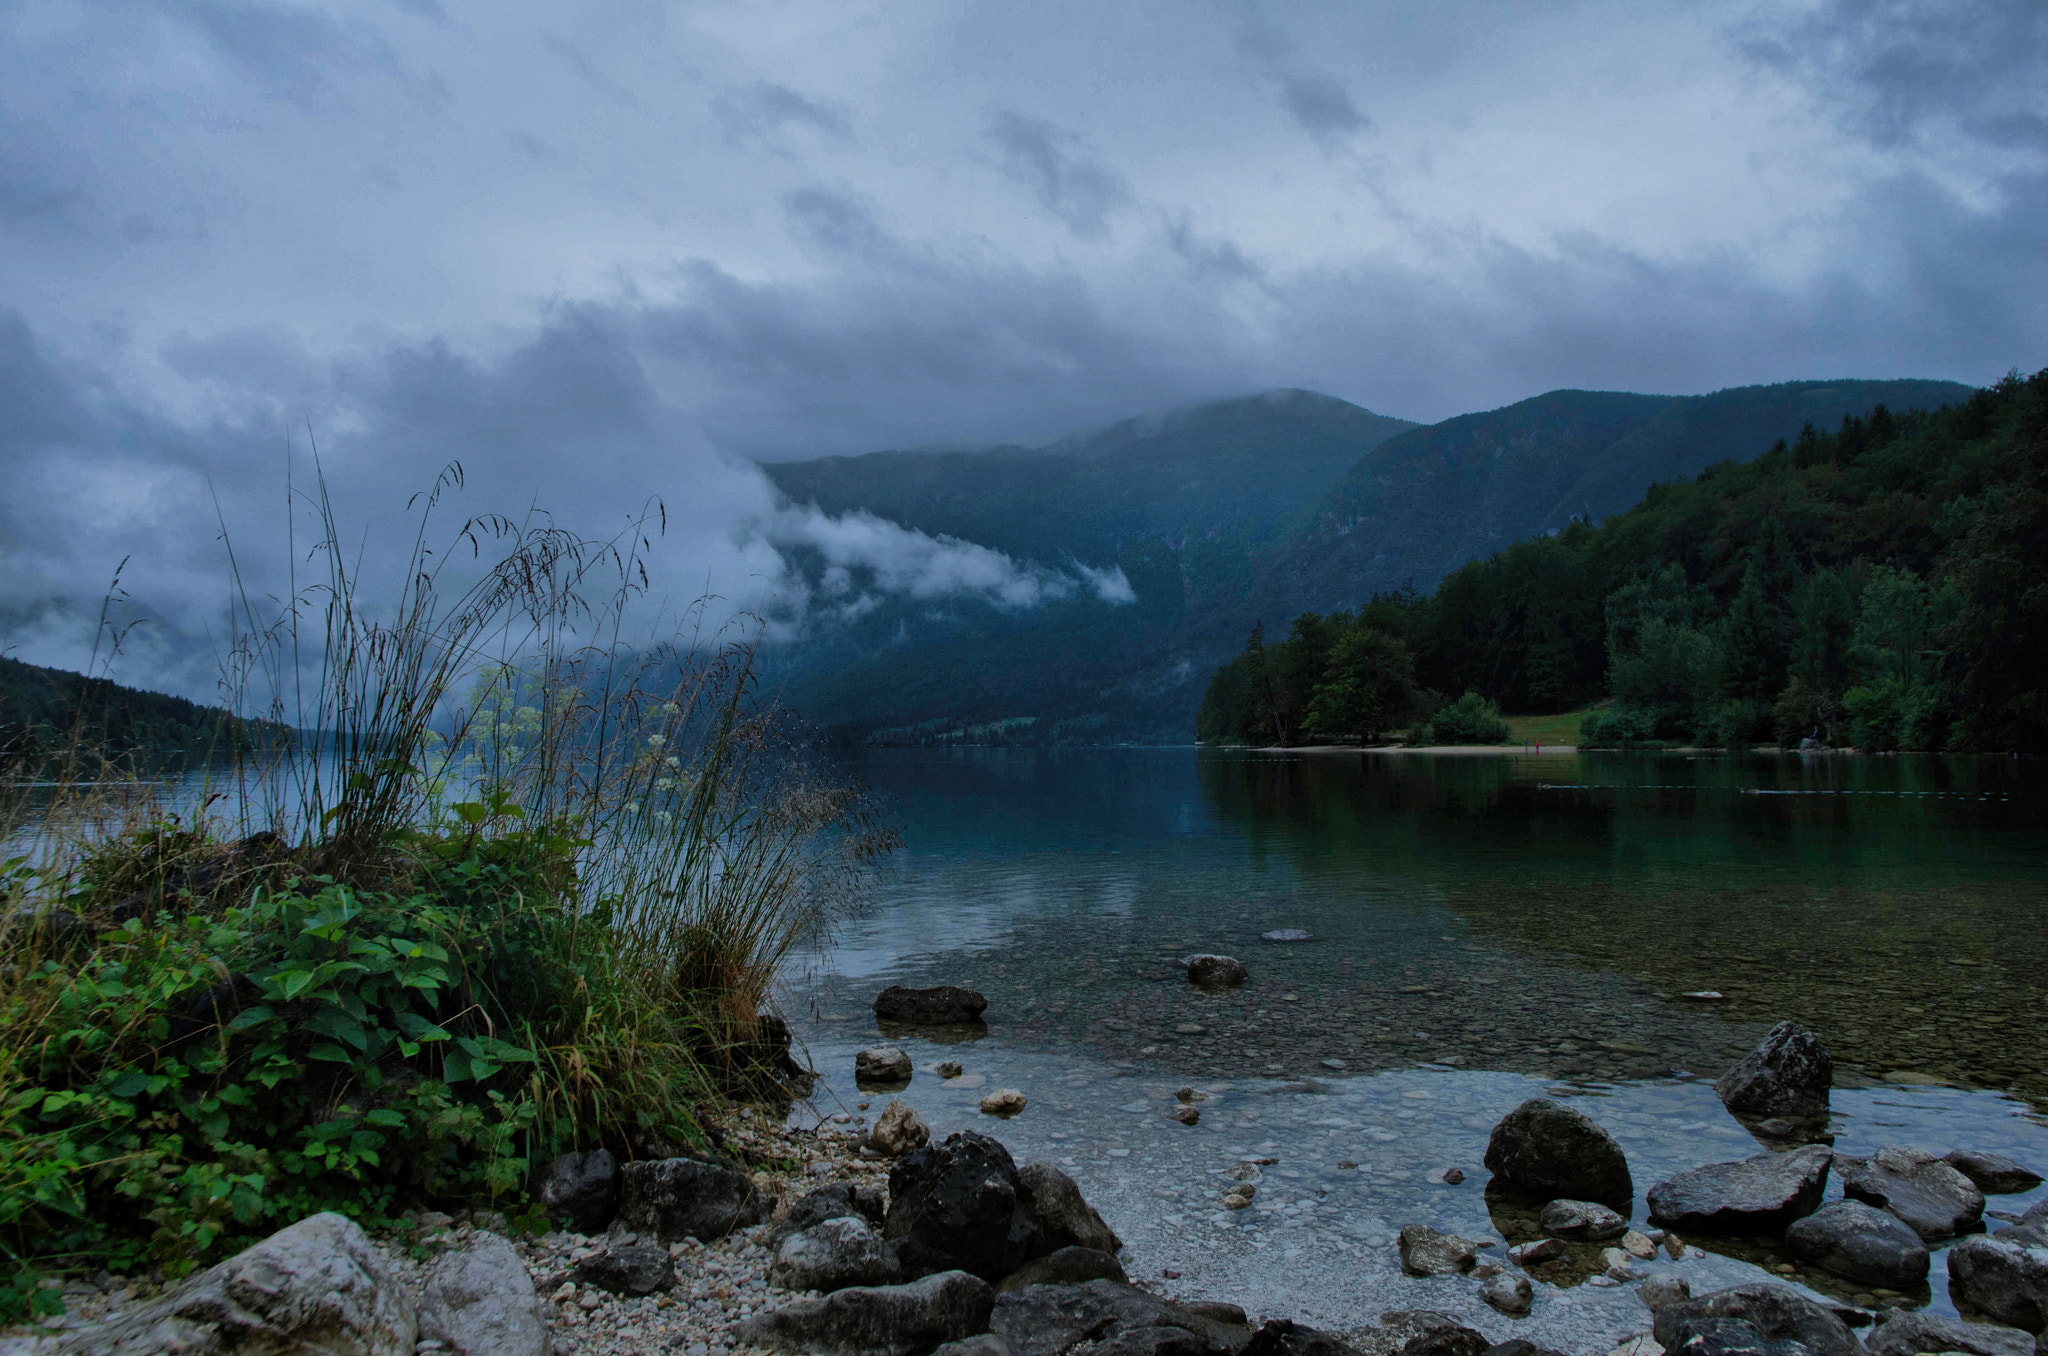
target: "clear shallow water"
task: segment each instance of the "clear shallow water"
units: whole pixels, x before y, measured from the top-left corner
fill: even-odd
[[[1843,1066],[1835,1132],[1848,1152],[1894,1142],[1987,1149],[2048,1165],[2048,1129],[2028,1102],[2003,1094],[2048,1090],[2037,978],[2048,971],[2048,786],[2033,767],[2000,761],[1580,756],[1253,755],[1184,750],[918,751],[876,754],[854,769],[893,800],[908,842],[875,908],[790,978],[787,1000],[826,1079],[817,1108],[870,1116],[886,1102],[851,1086],[852,1051],[887,1035],[923,1067],[905,1095],[938,1130],[993,1127],[1020,1155],[1053,1157],[1074,1173],[1130,1244],[1140,1273],[1167,1286],[1343,1326],[1410,1304],[1462,1311],[1501,1337],[1513,1324],[1482,1306],[1470,1281],[1401,1278],[1390,1239],[1408,1221],[1496,1239],[1478,1160],[1498,1116],[1544,1089],[1577,1097],[1627,1148],[1639,1190],[1681,1169],[1762,1151],[1704,1082],[1783,1016],[1821,1029]],[[955,1044],[953,1033],[878,1031],[868,1004],[888,982],[970,984],[991,996],[987,1037]],[[1631,1289],[1540,1286],[1534,1323],[1577,1348],[1640,1328],[1646,1317]],[[1700,1240],[1732,1255],[1654,1264],[1710,1289],[1783,1259],[1753,1245]],[[1235,953],[1253,970],[1246,989],[1222,997],[1196,993],[1170,961],[1198,949]],[[1252,1157],[1273,1157],[1252,1210],[1220,1211],[1225,1171]],[[1031,1109],[995,1128],[975,1103],[1001,1085],[1025,1091]],[[1210,1092],[1193,1129],[1164,1116],[1182,1082]],[[1317,941],[1275,946],[1258,935],[1280,926],[1308,929]],[[951,1056],[968,1077],[942,1083],[928,1067]],[[1449,1165],[1469,1174],[1456,1188],[1426,1180]],[[1939,1264],[1928,1303],[1948,1308]],[[1726,995],[1714,1004],[1678,996],[1708,987]],[[1801,1275],[1844,1299],[1857,1288]]]

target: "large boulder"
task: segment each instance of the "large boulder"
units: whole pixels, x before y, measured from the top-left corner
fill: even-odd
[[[1621,1146],[1602,1128],[1584,1113],[1548,1098],[1529,1099],[1508,1114],[1493,1129],[1483,1161],[1497,1185],[1515,1192],[1546,1199],[1563,1197],[1597,1202],[1625,1212],[1631,1209],[1635,1190]]]
[[[630,1230],[669,1244],[689,1237],[708,1243],[765,1219],[774,1203],[755,1189],[750,1178],[735,1168],[683,1157],[631,1163],[623,1169],[619,1220]]]
[[[1085,1199],[1074,1180],[1049,1161],[1035,1160],[1019,1168],[1019,1177],[1044,1232],[1039,1246],[1047,1252],[1072,1246],[1115,1255],[1123,1246],[1120,1238]]]
[[[570,1153],[556,1158],[541,1170],[534,1192],[543,1214],[561,1226],[578,1233],[591,1234],[603,1231],[616,1209],[619,1180],[617,1163],[610,1150],[600,1149],[586,1153]]]
[[[742,1321],[733,1334],[741,1345],[834,1356],[922,1356],[940,1345],[987,1331],[994,1294],[986,1282],[962,1272],[948,1270],[905,1285],[848,1288],[820,1298],[761,1313]]]
[[[1020,1356],[1059,1356],[1087,1342],[1089,1353],[1158,1349],[1148,1344],[1164,1339],[1171,1344],[1166,1349],[1212,1354],[1242,1351],[1249,1335],[1243,1325],[1197,1306],[1179,1304],[1111,1280],[1095,1280],[1079,1285],[1030,1285],[997,1296],[989,1322],[990,1331]]]
[[[1248,980],[1248,971],[1242,962],[1233,957],[1214,954],[1198,954],[1187,958],[1187,973],[1190,983],[1209,990],[1242,986]]]
[[[1031,1260],[1005,1278],[997,1287],[998,1293],[1006,1293],[1032,1285],[1077,1285],[1098,1279],[1127,1284],[1129,1278],[1122,1265],[1113,1255],[1099,1250],[1075,1246],[1065,1246],[1045,1256]]]
[[[1716,1091],[1730,1111],[1755,1117],[1819,1118],[1827,1116],[1833,1073],[1832,1057],[1820,1038],[1795,1022],[1785,1020],[1773,1028],[1759,1045],[1714,1083]]]
[[[1742,1160],[1703,1166],[1654,1185],[1646,1195],[1651,1219],[1662,1226],[1688,1231],[1754,1234],[1776,1233],[1797,1219],[1813,1212],[1821,1202],[1832,1158],[1831,1152],[1823,1146],[1808,1146],[1785,1154],[1766,1153]]]
[[[1679,1323],[1666,1356],[1810,1356],[1808,1347],[1794,1339],[1766,1339],[1755,1324],[1745,1319],[1729,1317],[1706,1317],[1685,1320]]]
[[[625,1296],[640,1297],[672,1289],[677,1279],[673,1260],[666,1247],[638,1244],[629,1244],[607,1248],[581,1260],[571,1270],[569,1278],[578,1284]]]
[[[1240,1356],[1356,1356],[1355,1349],[1333,1334],[1282,1318],[1266,1320],[1251,1336]]]
[[[892,1167],[889,1180],[890,1201],[882,1233],[895,1246],[907,1276],[958,1269],[993,1283],[1044,1251],[1041,1224],[1008,1151],[999,1141],[974,1132],[955,1132],[942,1143],[915,1150]]]
[[[887,1285],[901,1279],[902,1269],[895,1250],[866,1220],[856,1217],[839,1217],[826,1220],[790,1236],[779,1245],[768,1270],[769,1283],[788,1289],[832,1292],[851,1286]]]
[[[1894,1216],[1860,1201],[1848,1199],[1830,1202],[1813,1214],[1793,1222],[1785,1236],[1792,1254],[1833,1274],[1859,1283],[1905,1291],[1927,1284],[1931,1255],[1918,1234]]]
[[[833,1183],[816,1188],[797,1200],[787,1214],[774,1222],[769,1231],[766,1244],[771,1254],[788,1236],[829,1219],[843,1217],[860,1217],[875,1225],[883,1223],[885,1203],[881,1192],[877,1188],[846,1183]]]
[[[988,1000],[980,992],[952,985],[942,985],[929,988],[916,989],[891,985],[874,1000],[875,1015],[882,1020],[913,1024],[943,1025],[977,1021],[988,1006]]]
[[[1866,1350],[1874,1356],[1915,1356],[1919,1353],[1964,1353],[1968,1356],[2035,1356],[2035,1337],[2015,1328],[1966,1322],[1960,1319],[1918,1312],[1895,1311],[1865,1339]]]
[[[1998,1322],[2039,1335],[2048,1335],[2048,1247],[2030,1247],[2015,1239],[1977,1236],[1964,1239],[1948,1252],[1949,1295],[1959,1307],[1978,1312]]]
[[[212,1356],[255,1351],[283,1353],[316,1352],[323,1356],[410,1356],[419,1338],[416,1302],[359,1226],[337,1213],[319,1213],[298,1222],[107,1323],[70,1332],[39,1350],[81,1356]]]
[[[1656,1310],[1653,1321],[1653,1337],[1668,1349],[1678,1344],[1680,1325],[1693,1319],[1732,1318],[1750,1322],[1764,1341],[1793,1341],[1803,1344],[1813,1356],[1864,1356],[1862,1347],[1843,1320],[1824,1305],[1782,1285],[1751,1283],[1716,1291]]]
[[[1956,1150],[1945,1155],[1943,1160],[1963,1173],[1984,1194],[2014,1194],[2029,1191],[2043,1182],[2042,1176],[2006,1156],[1980,1151]]]
[[[1887,1210],[1908,1225],[1926,1242],[1944,1241],[1971,1230],[1981,1221],[1985,1204],[1983,1193],[1957,1168],[1924,1150],[1895,1145],[1882,1147],[1869,1160],[1851,1160],[1841,1178],[1844,1195]]]
[[[463,1356],[548,1356],[553,1347],[525,1261],[507,1240],[494,1233],[479,1230],[434,1260],[423,1279],[417,1336],[422,1340],[440,1340],[445,1350]]]

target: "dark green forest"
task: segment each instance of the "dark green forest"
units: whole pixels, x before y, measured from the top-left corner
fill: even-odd
[[[1389,737],[1452,709],[1557,712],[1601,702],[1581,726],[1582,745],[1814,743],[1877,750],[2040,751],[2048,736],[2048,375],[2045,369],[1934,410],[1845,416],[1833,432],[1808,427],[1749,462],[1726,461],[1651,488],[1637,505],[1594,526],[1582,518],[1450,572],[1432,592],[1381,593],[1355,612],[1297,615],[1285,637],[1270,641],[1257,626],[1244,652],[1214,673],[1196,717],[1200,739],[1285,743]]]
[[[226,712],[178,698],[120,686],[107,679],[36,666],[0,656],[0,774],[12,778],[47,775],[74,756],[132,761],[134,771],[174,771],[226,759],[253,746],[267,731],[281,735],[282,727],[232,718]]]

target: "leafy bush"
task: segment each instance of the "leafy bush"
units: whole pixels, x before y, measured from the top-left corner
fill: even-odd
[[[1512,733],[1495,703],[1479,695],[1476,691],[1468,690],[1464,695],[1438,711],[1429,722],[1431,740],[1439,744],[1495,744],[1507,742]]]
[[[1580,725],[1578,745],[1583,748],[1624,748],[1658,741],[1658,723],[1655,714],[1638,708],[1617,705],[1596,709],[1588,713]]]

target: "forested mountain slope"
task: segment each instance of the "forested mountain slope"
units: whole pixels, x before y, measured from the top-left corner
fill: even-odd
[[[231,719],[226,712],[174,697],[121,686],[114,682],[0,657],[0,776],[34,776],[46,772],[75,750],[90,757],[132,758],[142,770],[173,770],[231,756],[238,747],[248,748],[267,729],[282,738],[282,727]]]

